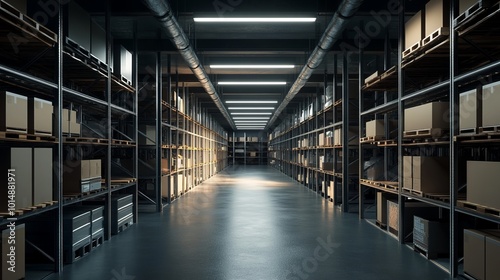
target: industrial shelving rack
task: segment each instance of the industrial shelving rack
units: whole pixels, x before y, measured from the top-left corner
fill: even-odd
[[[361,82],[359,105],[361,111],[359,119],[360,125],[359,135],[364,136],[365,122],[376,119],[385,122],[385,137],[360,143],[360,168],[375,155],[381,159],[383,167],[379,178],[367,178],[366,172],[361,177],[359,190],[361,199],[359,213],[360,217],[395,235],[399,242],[418,250],[413,244],[413,219],[411,206],[417,203],[434,209],[436,218],[447,228],[449,234],[442,242],[449,242],[449,253],[430,260],[454,277],[461,276],[471,278],[463,272],[464,229],[498,229],[500,224],[499,211],[485,211],[480,207],[469,207],[465,200],[467,196],[466,169],[465,164],[467,160],[497,161],[498,139],[495,133],[477,131],[465,135],[459,129],[460,118],[467,118],[459,113],[460,93],[498,81],[499,57],[499,48],[491,43],[498,41],[498,27],[496,23],[500,17],[499,3],[479,1],[459,14],[459,7],[464,1],[444,1],[443,30],[450,30],[432,38],[409,55],[403,57],[405,32],[405,14],[411,14],[424,9],[424,2],[414,10],[408,8],[408,1],[404,1],[405,10],[397,16],[398,22],[393,22],[399,31],[397,35],[387,35],[384,50],[380,50],[379,69],[366,69],[370,58],[360,50],[359,74],[362,81],[376,70],[380,70],[378,75],[366,83]],[[444,156],[449,162],[449,192],[437,194],[409,191],[403,188],[404,156]],[[434,101],[450,102],[449,114],[444,117],[449,124],[449,133],[437,136],[424,136],[416,139],[404,134],[405,109]],[[362,194],[379,192],[380,196],[392,201],[398,206],[396,221],[399,230],[393,231],[388,225],[375,220],[373,206]],[[390,120],[397,120],[397,126],[391,128]],[[392,58],[397,48],[397,59]],[[426,252],[419,251],[426,257]]]
[[[134,81],[126,80],[112,72],[111,58],[113,41],[109,31],[110,15],[103,5],[103,11],[105,26],[101,27],[108,35],[105,40],[106,50],[106,61],[101,61],[84,49],[68,42],[66,35],[67,7],[61,3],[55,17],[46,16],[47,22],[39,24],[26,15],[26,11],[21,11],[1,0],[0,5],[0,22],[4,38],[12,38],[12,41],[3,41],[0,68],[0,85],[3,90],[17,93],[31,98],[40,98],[52,103],[54,110],[54,123],[52,135],[37,135],[22,133],[2,132],[1,147],[47,147],[52,149],[52,158],[47,158],[47,165],[51,167],[53,186],[46,186],[51,192],[52,200],[16,211],[16,223],[26,225],[26,247],[28,252],[26,278],[43,278],[48,273],[63,271],[63,217],[69,207],[74,208],[95,200],[101,201],[105,207],[105,217],[104,240],[111,239],[111,216],[112,198],[119,194],[131,194],[134,202],[133,210],[134,214],[133,223],[137,223],[137,176],[136,161],[138,152],[136,143],[137,135],[137,92]],[[90,192],[76,193],[68,193],[64,186],[65,167],[71,167],[71,161],[80,159],[99,159],[102,163],[102,180],[101,187]],[[63,108],[76,111],[81,131],[75,134],[63,134]],[[29,0],[27,11],[37,11],[36,3]],[[130,161],[130,166],[122,165],[119,161]],[[49,221],[42,227],[36,225],[42,221]],[[8,220],[3,219],[0,223],[4,228]]]
[[[193,188],[224,169],[228,166],[228,134],[210,115],[202,106],[202,101],[186,87],[181,87],[178,73],[172,73],[171,64],[172,56],[168,54],[141,52],[139,60],[140,73],[141,89],[139,128],[139,185],[140,209],[146,211],[160,211],[172,202],[188,192]],[[157,69],[152,71],[146,69]]]
[[[357,75],[349,72],[348,57],[352,57],[352,53],[347,51],[339,55],[335,54],[330,59],[334,66],[331,74],[325,73],[323,83],[324,87],[318,90],[318,93],[304,97],[293,113],[284,117],[282,123],[269,135],[269,164],[340,207],[345,212],[356,212],[358,207],[352,207],[358,203],[358,148],[357,141],[358,113],[357,98],[358,88]],[[337,138],[333,137],[336,132]],[[341,83],[341,87],[337,86]]]
[[[267,153],[268,147],[267,138],[256,132],[233,132],[231,137],[229,137],[229,164],[234,165],[267,165],[268,151]]]

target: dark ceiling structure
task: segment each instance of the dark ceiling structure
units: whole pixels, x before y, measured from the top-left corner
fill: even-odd
[[[110,28],[113,37],[125,43],[134,39],[134,33],[137,32],[139,51],[144,52],[160,52],[163,57],[171,57],[171,66],[178,75],[179,83],[201,98],[202,103],[227,131],[235,130],[232,120],[228,120],[227,112],[233,117],[232,113],[265,113],[271,118],[285,98],[313,52],[339,7],[344,1],[337,0],[331,1],[321,0],[309,1],[216,0],[208,1],[194,0],[168,1],[172,16],[183,31],[187,40],[199,60],[212,84],[218,98],[227,111],[222,110],[207,91],[207,87],[202,84],[171,41],[167,30],[143,1],[124,1],[113,0],[108,3],[111,14]],[[385,20],[398,21],[397,16],[385,17],[379,11],[387,11],[393,1],[360,1],[361,5],[354,15],[341,19],[346,21],[346,28],[342,30],[332,47],[325,52],[323,60],[313,69],[312,73],[283,110],[270,125],[266,123],[266,129],[272,130],[286,115],[295,111],[304,98],[324,93],[325,82],[333,81],[334,66],[342,70],[342,59],[338,59],[344,50],[356,52],[362,26],[367,27],[366,23],[372,21],[382,25]],[[198,22],[194,18],[314,18],[313,22],[244,22]],[[364,53],[369,53],[371,48],[380,50],[386,36],[397,36],[398,31],[381,27],[383,31],[372,30],[364,49]],[[101,17],[102,7],[97,12],[98,0],[82,1],[82,6],[92,12],[97,21]],[[262,85],[234,85],[235,82],[263,82],[268,84]],[[214,68],[218,65],[254,66],[250,68]],[[289,66],[286,68],[278,68],[266,69],[255,67],[259,65]],[[358,75],[356,66],[350,71],[353,76]],[[256,103],[238,103],[237,101],[256,101]],[[357,55],[351,55],[351,59],[357,62]],[[396,53],[397,43],[392,47]],[[406,6],[406,10],[411,12],[411,7]],[[240,109],[244,107],[250,107],[255,109]],[[270,82],[280,82],[271,85]]]

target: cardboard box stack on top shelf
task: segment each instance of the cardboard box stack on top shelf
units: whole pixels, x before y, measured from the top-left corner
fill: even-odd
[[[422,11],[419,11],[408,20],[405,24],[405,43],[403,49],[403,58],[405,58],[413,52],[420,48],[421,41],[423,37],[425,25],[424,24],[424,19]]]
[[[437,38],[441,36],[445,36],[449,35],[449,16],[450,14],[449,9],[450,5],[449,0],[430,0],[425,7],[425,21],[424,19],[425,30],[424,37],[422,41],[422,45],[424,46],[430,43]]]

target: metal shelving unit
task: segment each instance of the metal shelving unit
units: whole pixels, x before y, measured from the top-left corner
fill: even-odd
[[[355,212],[359,198],[358,193],[358,144],[357,146],[358,107],[355,103],[357,98],[357,76],[349,72],[349,64],[346,57],[351,53],[343,53],[339,55],[335,54],[331,59],[334,65],[333,73],[325,73],[324,77],[323,88],[319,89],[317,94],[305,97],[300,101],[300,105],[272,132],[269,138],[269,164],[340,207],[346,212]],[[337,86],[342,81],[342,87]]]
[[[360,182],[360,194],[379,192],[384,198],[393,201],[398,207],[397,223],[400,229],[397,233],[398,242],[408,245],[425,256],[426,252],[413,245],[414,230],[407,231],[407,228],[413,229],[413,215],[421,215],[438,220],[450,230],[445,242],[449,242],[449,253],[430,261],[449,272],[452,277],[462,276],[470,278],[464,270],[463,258],[464,242],[464,229],[499,229],[500,225],[496,210],[488,214],[480,209],[491,209],[486,206],[480,208],[468,207],[467,197],[466,162],[471,160],[482,161],[499,161],[495,154],[499,144],[495,132],[476,131],[472,134],[464,135],[459,126],[462,118],[468,118],[460,113],[460,93],[498,81],[498,70],[499,48],[491,44],[498,36],[498,28],[494,22],[500,17],[499,4],[480,1],[459,16],[459,1],[444,2],[443,18],[449,18],[449,22],[444,21],[445,27],[450,26],[450,35],[432,37],[431,47],[422,46],[409,56],[403,58],[405,31],[405,13],[400,13],[397,23],[393,22],[401,32],[396,37],[387,39],[386,45],[398,45],[398,61],[387,60],[391,52],[387,49],[380,51],[380,56],[384,62],[377,77],[361,86],[360,95],[360,124],[377,118],[385,123],[384,138],[370,141],[360,144],[360,163],[367,162],[370,154],[376,154],[383,159],[383,168],[379,169],[380,178],[364,178]],[[407,190],[405,180],[405,156],[440,156],[449,162],[448,173],[449,187],[447,192],[428,193],[421,191]],[[443,116],[449,124],[449,133],[434,137],[430,135],[415,139],[405,132],[405,109],[434,101],[450,102],[449,113]],[[360,203],[360,218],[374,223],[384,230],[390,231],[389,226],[378,220],[382,212],[373,212],[370,204]],[[416,202],[433,210],[432,214],[415,211],[412,206]],[[364,69],[360,66],[360,80],[368,77],[375,69]],[[390,120],[398,120],[396,136],[390,128]],[[361,65],[367,65],[367,57],[361,49],[360,56]],[[406,14],[414,14],[414,10],[406,10]],[[359,133],[364,135],[365,130],[362,126]],[[423,2],[418,9],[424,9]],[[396,64],[397,71],[391,71]],[[382,209],[381,202],[376,209]],[[387,97],[397,95],[397,99]]]
[[[100,61],[90,53],[79,46],[67,44],[67,31],[68,11],[64,5],[59,5],[59,16],[52,18],[50,23],[56,30],[51,30],[42,25],[36,24],[21,11],[1,0],[0,5],[2,32],[25,37],[24,42],[16,46],[5,41],[0,64],[0,85],[3,91],[13,92],[25,96],[29,99],[38,98],[48,101],[53,107],[54,123],[52,133],[43,135],[30,131],[18,133],[2,132],[1,146],[5,148],[51,148],[53,160],[47,158],[47,166],[52,166],[52,185],[42,186],[51,192],[51,200],[16,211],[16,223],[26,225],[27,268],[26,278],[41,278],[52,272],[60,272],[68,256],[63,254],[63,217],[67,212],[68,207],[80,207],[98,199],[108,210],[104,219],[108,227],[104,228],[104,239],[111,239],[111,199],[117,194],[131,194],[134,201],[133,210],[134,214],[133,223],[137,223],[137,194],[136,171],[137,147],[136,143],[137,103],[135,81],[125,82],[117,78],[110,65],[112,38],[108,35],[104,41],[108,49],[106,61]],[[101,169],[96,165],[96,170],[101,176],[96,183],[96,189],[74,193],[69,190],[65,178],[70,176],[68,170],[79,167],[72,164],[73,160],[100,159]],[[68,112],[62,109],[74,110],[80,130],[76,131],[65,131],[63,113]],[[132,164],[127,168],[121,165],[118,161],[128,159]],[[45,220],[51,220],[43,229],[35,225]],[[108,11],[103,9],[102,14],[108,23],[110,19]],[[40,238],[39,230],[50,235]],[[109,35],[109,24],[102,28]],[[8,223],[5,218],[0,224],[4,227]]]
[[[201,183],[224,169],[228,166],[228,135],[203,107],[199,98],[189,92],[189,88],[182,87],[178,80],[178,73],[172,73],[171,64],[172,59],[171,55],[151,52],[141,52],[139,62],[140,69],[157,69],[153,78],[151,72],[145,71],[140,73],[140,80],[145,81],[141,86],[141,95],[139,127],[140,140],[139,173],[139,190],[141,199],[140,207],[142,211],[156,211],[160,212],[173,201],[179,198]]]

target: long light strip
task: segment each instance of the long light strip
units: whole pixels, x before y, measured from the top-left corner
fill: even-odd
[[[233,121],[237,124],[246,124],[244,123],[249,124],[247,123],[254,124],[260,124],[264,123],[264,124],[268,122],[266,121]]]
[[[274,110],[274,107],[228,107],[228,110]]]
[[[244,101],[232,100],[230,101],[226,101],[226,103],[231,104],[276,104],[279,102],[277,101]]]
[[[295,65],[210,65],[210,68],[217,69],[290,69],[295,68]]]
[[[270,117],[233,117],[233,120],[269,120]]]
[[[272,113],[271,112],[261,113],[257,113],[253,112],[255,113],[248,112],[244,113],[240,112],[236,113],[234,112],[229,113],[232,115],[272,115]]]
[[[258,81],[251,82],[247,81],[236,81],[234,82],[222,81],[217,83],[219,84],[217,85],[285,85],[288,83],[281,81],[272,81],[268,82]]]
[[[266,23],[302,23],[315,22],[317,18],[305,17],[301,18],[283,17],[282,18],[276,17],[242,17],[238,18],[234,17],[195,17],[194,20],[195,22],[214,23],[259,23],[257,22]]]
[[[263,129],[266,127],[264,126],[251,126],[245,127],[237,126],[238,129],[243,129],[256,128]]]

